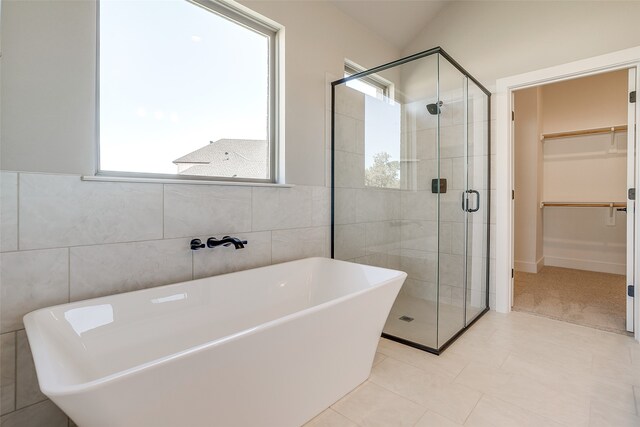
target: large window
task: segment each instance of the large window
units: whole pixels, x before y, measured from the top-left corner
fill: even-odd
[[[401,105],[393,100],[394,84],[375,73],[364,77],[346,82],[347,86],[364,94],[364,137],[365,187],[400,188],[401,165],[400,161],[401,141]],[[344,78],[366,70],[364,68],[348,60],[345,63]]]
[[[253,18],[217,2],[202,0],[195,2],[184,0],[146,1],[100,0],[99,18],[99,173],[125,175],[132,174],[174,178],[178,177],[275,182],[276,122],[276,30]]]

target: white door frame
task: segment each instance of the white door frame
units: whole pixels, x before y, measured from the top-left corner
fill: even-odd
[[[511,117],[513,105],[512,96],[514,90],[627,68],[640,66],[640,46],[582,60],[500,79],[496,83],[496,101],[497,105],[496,126],[496,257],[495,278],[496,311],[506,313],[511,311],[512,292],[513,244],[513,217],[514,209],[512,199],[514,161],[513,154],[512,122]],[[639,298],[635,297],[635,339],[640,341]],[[636,272],[640,263],[640,253],[637,249],[640,231],[640,227],[636,227]],[[640,108],[636,102],[636,123],[640,123]],[[636,170],[640,170],[640,155],[636,163]],[[636,225],[639,224],[640,215],[636,215]],[[637,176],[635,188],[639,188]],[[640,71],[635,77],[640,80]],[[635,87],[640,87],[638,80]]]
[[[626,147],[627,145],[627,175],[626,179],[627,187],[636,187],[636,173],[637,169],[635,164],[636,160],[636,151],[637,137],[635,128],[637,111],[637,107],[630,102],[627,107],[627,123],[628,125]],[[635,258],[636,249],[639,247],[636,243],[636,223],[638,220],[637,215],[627,215],[626,220],[627,225],[626,236],[627,248],[626,264],[626,271],[627,283],[636,283]],[[635,331],[635,297],[626,296],[626,327],[627,331]],[[628,92],[637,91],[637,67],[628,69]],[[632,212],[636,212],[636,201],[627,199],[627,213]],[[633,250],[629,250],[630,246]]]

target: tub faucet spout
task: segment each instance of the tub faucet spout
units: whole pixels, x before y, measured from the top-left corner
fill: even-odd
[[[241,249],[245,247],[244,245],[247,244],[247,240],[240,240],[239,238],[227,236],[222,237],[224,238],[218,240],[217,238],[213,237],[208,238],[207,243],[207,247],[212,248],[222,245],[226,247],[232,245],[237,249]]]

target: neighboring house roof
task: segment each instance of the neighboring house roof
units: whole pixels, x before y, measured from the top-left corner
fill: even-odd
[[[193,165],[179,172],[179,174],[188,175],[220,176],[227,177],[258,178],[263,179],[267,177],[269,152],[267,140],[220,139],[173,161],[177,165]]]

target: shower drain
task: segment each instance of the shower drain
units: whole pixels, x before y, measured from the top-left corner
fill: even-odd
[[[410,322],[414,320],[414,318],[409,316],[404,315],[402,316],[398,319],[406,322]]]

